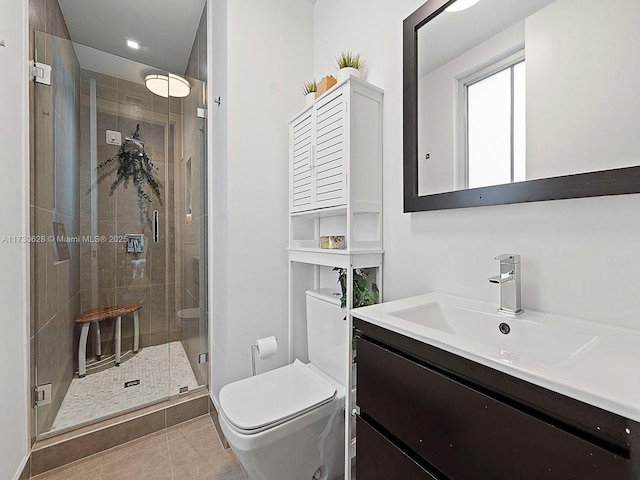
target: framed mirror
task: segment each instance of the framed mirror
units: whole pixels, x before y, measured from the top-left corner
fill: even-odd
[[[637,0],[464,0],[430,0],[403,21],[404,126],[404,212],[409,212],[632,193],[640,193],[640,101],[637,80],[640,69],[640,31],[637,27],[640,5]]]

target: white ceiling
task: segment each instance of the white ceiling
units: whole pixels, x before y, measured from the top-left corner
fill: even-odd
[[[74,49],[81,67],[92,72],[100,73],[139,84],[144,84],[144,78],[148,73],[158,71],[158,69],[145,64],[137,62],[80,44],[74,43]]]
[[[78,43],[133,60],[160,69],[184,75],[198,26],[206,0],[59,0],[72,40]],[[126,39],[137,40],[141,45],[140,50],[133,50],[126,46]]]
[[[483,0],[466,10],[458,12],[443,12],[418,30],[418,77],[422,77],[478,44],[488,39],[556,0]]]

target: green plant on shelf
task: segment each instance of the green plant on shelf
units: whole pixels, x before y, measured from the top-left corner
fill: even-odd
[[[361,269],[353,269],[353,308],[370,305],[377,304],[379,300],[379,291],[375,282],[369,282],[367,278],[369,273]],[[347,277],[347,269],[336,266],[333,270],[338,272],[338,283],[340,284],[342,293],[341,300],[341,307],[345,309],[347,297],[346,293]]]
[[[305,82],[303,86],[303,91],[305,96],[306,95],[310,93],[315,93],[317,90],[317,84],[315,80],[311,81],[313,82]]]
[[[367,278],[369,273],[361,269],[353,269],[353,308],[377,304],[379,301],[379,290],[375,282],[369,282]],[[340,284],[342,293],[341,299],[341,307],[345,309],[347,300],[346,288],[347,282],[347,269],[336,266],[333,270],[338,272],[338,283]],[[356,337],[360,335],[354,325],[352,339],[352,358],[354,361],[357,355],[356,342]]]

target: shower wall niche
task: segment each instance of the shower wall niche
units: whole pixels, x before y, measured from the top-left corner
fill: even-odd
[[[31,245],[31,320],[32,386],[51,385],[51,402],[33,408],[33,436],[49,436],[208,386],[208,361],[206,159],[206,31],[203,12],[185,72],[177,73],[190,83],[190,94],[182,98],[152,94],[145,86],[144,77],[147,72],[169,73],[71,41],[66,28],[58,28],[58,36],[34,30],[34,59],[52,67],[52,85],[34,84],[32,93],[31,234],[45,240]],[[140,352],[133,352],[134,324],[132,316],[122,317],[121,341],[123,358],[119,368],[113,362],[117,338],[114,318],[100,321],[102,359],[96,357],[95,325],[91,325],[86,352],[90,367],[85,378],[78,378],[79,314],[92,309],[139,303]],[[140,197],[132,181],[111,188],[117,178],[118,160],[104,163],[118,154],[137,128],[144,152],[156,167],[154,174],[160,188],[160,199],[145,185],[151,201]],[[126,248],[130,235],[142,240],[138,249]],[[58,7],[56,25],[65,24]]]

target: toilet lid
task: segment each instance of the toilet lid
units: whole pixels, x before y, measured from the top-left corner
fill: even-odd
[[[233,426],[248,433],[261,431],[267,428],[286,421],[331,401],[336,395],[336,387],[320,376],[299,360],[295,360],[292,364],[255,376],[244,379],[227,385],[222,388],[219,395],[221,409],[225,416]]]

